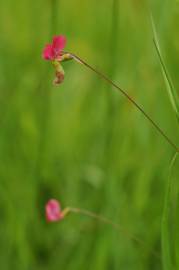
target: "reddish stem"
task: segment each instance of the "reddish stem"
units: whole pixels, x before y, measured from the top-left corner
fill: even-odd
[[[72,59],[73,59],[82,64],[94,72],[100,77],[115,88],[120,92],[121,92],[123,96],[124,96],[138,109],[153,126],[165,139],[173,148],[178,153],[179,153],[179,149],[175,144],[166,134],[158,125],[144,110],[128,93],[116,84],[110,79],[102,73],[101,72],[97,70],[86,62],[76,55],[72,53],[67,52],[63,52],[64,54],[68,54],[69,58]]]

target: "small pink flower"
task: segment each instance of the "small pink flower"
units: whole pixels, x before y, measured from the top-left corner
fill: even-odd
[[[66,37],[62,35],[58,35],[60,36],[54,36],[52,43],[53,44],[47,44],[44,49],[43,52],[42,57],[46,60],[59,60],[61,55],[61,53],[64,48],[66,44]]]
[[[46,212],[46,217],[47,221],[51,222],[55,222],[60,220],[63,219],[64,216],[61,210],[60,203],[58,201],[54,199],[50,199],[47,203],[45,208]]]

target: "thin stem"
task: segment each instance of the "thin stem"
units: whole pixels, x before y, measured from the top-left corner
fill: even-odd
[[[97,75],[103,79],[108,83],[118,90],[118,91],[122,93],[122,95],[126,97],[140,112],[144,115],[155,128],[175,150],[175,151],[179,152],[179,149],[175,144],[165,133],[144,110],[134,99],[130,96],[129,95],[126,91],[121,88],[110,79],[102,73],[101,72],[97,70],[79,57],[77,55],[67,52],[73,59],[82,64],[88,68],[92,71],[96,73]],[[64,51],[63,53],[65,53]]]
[[[137,243],[147,248],[149,248],[146,244],[145,242],[144,242],[140,239],[134,235],[128,232],[127,230],[123,228],[118,224],[105,217],[92,212],[84,209],[78,208],[68,207],[67,210],[64,210],[65,213],[69,213],[71,212],[84,215],[97,220],[103,223],[110,225],[115,229],[119,230],[123,233],[129,238],[133,240]],[[161,259],[160,255],[155,251],[153,250],[151,250],[151,253],[156,257],[159,259]]]

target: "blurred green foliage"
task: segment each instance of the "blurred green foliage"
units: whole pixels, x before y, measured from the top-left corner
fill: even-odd
[[[65,82],[57,88],[52,85],[54,71],[51,64],[42,60],[41,55],[44,45],[49,42],[55,34],[65,34],[68,39],[67,50],[74,52],[107,74],[134,97],[179,146],[179,129],[167,95],[160,67],[152,41],[152,31],[146,1],[138,0],[129,1],[115,0],[92,1],[82,0],[39,0],[35,1],[25,0],[7,0],[1,2],[0,13],[0,172],[0,208],[1,212],[0,231],[0,265],[2,270],[55,269],[75,270],[84,269],[95,270],[114,269],[133,270],[162,269],[161,261],[153,256],[152,249],[161,253],[161,222],[169,163],[173,154],[173,150],[134,107],[118,93],[82,66],[72,62],[64,63],[66,74]],[[154,0],[150,2],[165,61],[176,88],[179,88],[179,48],[178,29],[179,3],[174,0]],[[58,198],[64,206],[71,206],[85,208],[101,214],[120,224],[127,230],[137,236],[146,243],[145,247],[136,243],[121,233],[108,226],[86,217],[72,215],[59,224],[47,224],[44,215],[44,205],[49,198]],[[177,243],[178,235],[177,205],[179,172],[176,164],[173,169],[175,178],[171,202],[171,216],[172,224],[171,233],[175,270],[179,265],[179,247]]]

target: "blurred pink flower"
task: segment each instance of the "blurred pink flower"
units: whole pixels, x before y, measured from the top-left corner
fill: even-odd
[[[54,36],[52,43],[53,44],[47,44],[44,49],[42,55],[42,57],[46,60],[59,60],[60,62],[61,53],[64,48],[66,44],[66,37],[62,35],[58,35],[60,36]]]
[[[60,203],[58,201],[54,199],[50,199],[47,203],[45,209],[46,213],[46,217],[47,221],[52,222],[58,221],[62,219],[63,219],[64,216],[61,210]]]

